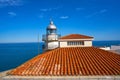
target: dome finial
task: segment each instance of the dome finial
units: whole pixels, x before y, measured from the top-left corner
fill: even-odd
[[[50,23],[48,27],[46,28],[49,29],[56,29],[56,26],[54,24],[52,19],[50,19]]]
[[[53,24],[53,21],[51,17],[50,20],[50,24]]]

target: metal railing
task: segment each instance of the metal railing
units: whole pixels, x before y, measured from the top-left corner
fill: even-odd
[[[42,41],[48,41],[57,40],[62,36],[59,34],[51,35],[47,35],[45,34],[43,35],[42,36]]]

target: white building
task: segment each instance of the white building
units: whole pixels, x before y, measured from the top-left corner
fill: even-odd
[[[59,37],[61,36],[57,34],[57,29],[55,25],[54,26],[53,21],[50,21],[50,23],[46,30],[46,34],[44,35],[43,36],[42,40],[45,41],[45,44],[43,49],[46,51],[46,50],[50,50],[60,47],[88,47],[92,46],[92,43],[93,37],[88,36],[79,34],[72,34],[61,37]]]
[[[100,49],[107,50],[109,51],[110,49],[110,47],[100,47]]]
[[[111,48],[111,50],[120,50],[120,45],[112,45]]]
[[[46,29],[46,33],[47,34],[43,35],[42,40],[45,41],[44,50],[49,50],[54,49],[59,47],[58,38],[59,40],[60,35],[57,34],[57,29],[53,22],[54,21],[50,21],[50,23]]]
[[[83,35],[79,34],[69,34],[71,35],[64,36],[59,39],[60,47],[91,47],[92,45],[92,43],[93,37]]]

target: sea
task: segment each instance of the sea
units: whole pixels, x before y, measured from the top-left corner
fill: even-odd
[[[39,44],[37,43],[0,43],[0,72],[1,72],[15,68],[20,65],[31,59],[36,56],[40,54],[42,54],[43,50],[42,52],[42,45],[45,43],[41,42]],[[99,47],[103,46],[101,47],[110,47],[112,45],[120,45],[120,41],[93,41],[93,46]]]

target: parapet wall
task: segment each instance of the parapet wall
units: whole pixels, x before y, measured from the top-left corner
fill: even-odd
[[[119,46],[115,45],[112,45],[111,48],[111,50],[116,50],[120,49],[120,44]]]
[[[5,78],[4,76],[2,80],[120,80],[120,76],[6,76]]]

